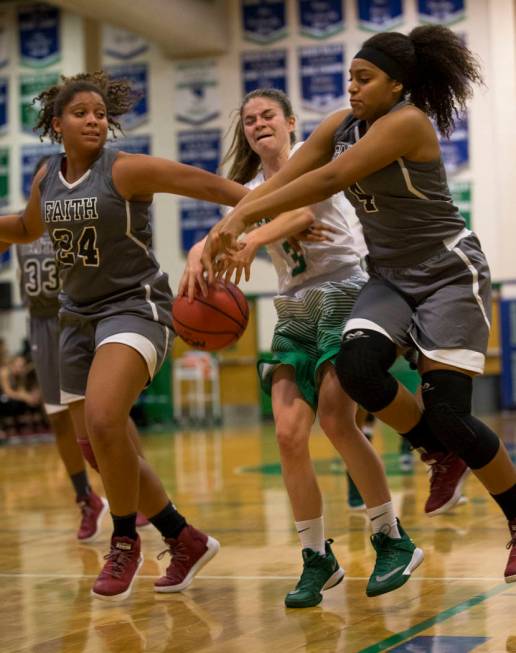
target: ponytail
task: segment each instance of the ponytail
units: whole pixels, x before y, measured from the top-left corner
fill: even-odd
[[[474,84],[482,84],[482,77],[478,61],[456,33],[441,25],[427,25],[414,28],[408,36],[395,32],[388,32],[376,34],[365,42],[362,46],[373,48],[389,58],[403,70],[402,79],[396,80],[403,83],[405,94],[412,103],[434,119],[440,132],[446,136],[453,130],[455,117],[465,110],[467,101],[472,95]]]

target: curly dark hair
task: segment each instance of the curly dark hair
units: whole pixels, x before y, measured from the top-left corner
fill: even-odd
[[[363,45],[375,48],[392,58],[403,69],[405,79],[397,81],[403,82],[405,93],[413,104],[435,119],[438,129],[442,134],[447,135],[453,130],[455,117],[465,110],[467,100],[472,96],[473,85],[483,83],[479,62],[457,34],[442,25],[426,25],[415,28],[407,35],[396,32],[379,33],[368,39]]]
[[[61,82],[47,89],[34,98],[33,103],[39,102],[41,106],[38,116],[38,121],[33,130],[39,132],[41,140],[48,135],[52,142],[62,142],[62,137],[52,128],[52,118],[61,116],[64,109],[77,93],[84,91],[97,93],[103,100],[106,106],[108,124],[111,132],[115,136],[117,131],[123,132],[117,118],[127,113],[140,97],[127,80],[111,80],[105,71],[98,71],[93,73],[83,73],[70,77],[61,76]]]
[[[260,167],[260,158],[250,147],[245,136],[242,119],[244,108],[251,99],[263,97],[272,100],[279,105],[285,117],[289,118],[294,115],[291,103],[287,95],[280,90],[272,88],[258,88],[248,93],[243,99],[237,114],[235,122],[231,144],[221,164],[222,166],[231,161],[231,167],[228,173],[228,178],[242,184],[246,183],[255,177]],[[296,142],[295,132],[291,132],[290,139],[291,146]]]

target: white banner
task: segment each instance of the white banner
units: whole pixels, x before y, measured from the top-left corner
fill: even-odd
[[[195,60],[181,61],[176,64],[175,104],[176,117],[178,121],[192,125],[202,125],[218,117],[221,112],[221,103],[219,89],[217,65],[215,60]]]

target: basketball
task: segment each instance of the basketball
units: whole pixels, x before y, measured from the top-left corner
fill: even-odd
[[[195,296],[193,302],[189,304],[187,296],[179,296],[174,299],[172,310],[173,325],[176,332],[187,344],[197,349],[208,351],[214,351],[230,346],[238,340],[244,331],[248,323],[249,311],[247,300],[238,287],[231,283],[216,282],[208,287],[208,297],[203,297],[199,290]]]

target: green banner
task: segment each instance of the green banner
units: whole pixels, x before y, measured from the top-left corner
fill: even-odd
[[[0,209],[6,206],[10,203],[9,192],[9,149],[5,148],[0,148]]]
[[[468,228],[472,229],[472,212],[471,189],[471,182],[467,181],[454,181],[449,183],[450,190],[454,204],[456,205],[464,219]]]
[[[40,108],[39,103],[33,104],[33,99],[43,91],[49,87],[57,83],[59,79],[59,73],[47,73],[49,74],[27,75],[22,75],[19,80],[20,114],[20,119],[21,127],[23,132],[33,134],[33,129],[36,123],[38,113]]]

